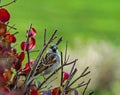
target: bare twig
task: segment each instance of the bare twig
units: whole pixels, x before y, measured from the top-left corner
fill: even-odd
[[[75,69],[71,74],[67,80],[63,88],[62,93],[63,94],[66,90],[67,89],[70,82],[77,71],[76,67]]]
[[[51,42],[57,38],[57,36],[55,36],[52,40]]]
[[[62,37],[60,37],[58,41],[57,40],[56,45],[59,45],[62,40]]]
[[[14,3],[18,0],[14,0],[6,4],[0,6],[0,8],[10,5],[13,3]]]
[[[17,32],[13,33],[13,35],[15,35],[19,33],[20,32]]]
[[[62,88],[63,82],[62,83],[63,78],[63,66],[61,69],[61,83],[60,85]],[[63,55],[61,51],[61,67],[63,64]]]
[[[82,95],[85,95],[85,92],[91,80],[90,78],[86,84],[84,81],[79,84],[77,84],[79,85],[75,87],[68,90],[66,91],[68,92],[72,91],[81,87],[86,86],[84,90]],[[91,95],[94,93],[92,91],[92,94],[88,94]]]
[[[15,26],[14,28],[15,24],[11,26],[10,27],[7,23],[8,28],[9,27],[8,31],[12,30],[10,29],[15,29],[16,30]]]
[[[75,67],[76,61],[74,62],[73,67],[71,69],[69,78],[67,79],[67,81],[64,86],[63,90],[62,90],[62,95],[66,89],[70,82],[73,77],[77,71],[77,69],[74,70]],[[66,47],[67,47],[67,44]],[[66,62],[67,62],[67,61]],[[74,70],[74,71],[73,70]]]
[[[62,95],[64,93],[64,91],[66,91],[66,89],[68,86],[71,80],[77,71],[77,69],[74,70],[75,67],[76,61],[74,63],[72,67],[70,72],[70,77],[67,79],[67,82],[65,84],[63,90],[62,90]],[[74,70],[74,71],[73,70]]]
[[[10,27],[8,26],[8,23],[7,25],[9,28],[8,31],[9,31],[14,28],[15,24]]]
[[[13,33],[13,35],[15,35],[19,33],[20,32],[17,32]],[[6,34],[3,35],[5,36],[10,35],[6,33]]]
[[[30,53],[29,49],[29,45],[28,43],[28,48],[27,52],[28,62],[29,68],[31,68],[30,63]],[[31,24],[29,29],[27,33],[28,33],[26,42],[29,43],[29,33],[32,27],[32,24]],[[27,44],[26,47],[27,49]]]
[[[64,62],[63,61],[63,55],[61,58],[61,66],[64,64],[66,64],[68,61],[70,56],[69,55],[67,59],[67,48],[68,44],[67,46],[68,43],[66,41],[66,46],[65,53]],[[61,87],[62,85],[63,73],[63,66],[61,69]],[[58,40],[57,44],[58,44],[62,41],[62,37]],[[63,92],[62,91],[62,93],[63,93]]]
[[[64,59],[64,63],[67,63],[67,60],[66,62],[67,58],[67,52],[68,42],[66,42],[65,54]]]
[[[65,55],[64,60],[64,64],[67,64],[68,61],[70,56],[69,55],[67,59],[67,54],[68,42],[66,42]],[[73,76],[74,75],[70,75],[70,76],[65,84],[64,89],[63,87],[62,93],[62,95],[64,91],[68,85]],[[77,68],[75,72],[76,74],[77,70]],[[75,62],[76,62],[76,61],[75,60]],[[62,82],[62,81],[61,80],[61,82]]]
[[[42,45],[46,45],[46,29],[45,27],[44,34],[44,44]]]
[[[51,81],[47,83],[48,84],[40,89],[40,90],[48,87],[49,83],[50,84],[58,78],[56,76],[55,78],[51,80]]]
[[[68,63],[62,65],[68,66],[66,65],[70,65],[70,64],[78,61],[78,59],[76,59]]]
[[[69,54],[66,60],[67,61],[63,63],[67,63],[69,60],[70,56]]]
[[[39,50],[33,50],[31,51],[30,52],[30,53],[39,52]]]
[[[44,52],[48,46],[55,38],[55,36],[57,32],[57,30],[55,30],[51,36],[46,44],[46,46],[45,44],[39,53],[35,61],[34,62],[33,67],[31,69],[30,73],[29,73],[25,82],[25,86],[26,84],[28,87],[29,83],[30,82],[34,79],[34,75],[36,72],[36,70],[39,64],[38,63],[42,56]],[[29,80],[31,81],[28,81]]]
[[[49,44],[54,40],[55,36],[55,35],[57,32],[57,30],[55,30],[55,31],[51,36],[47,43],[46,44],[42,49],[39,54],[36,60],[35,61],[36,68],[35,69],[36,72],[37,67],[39,64],[37,64],[41,58],[42,56],[42,55],[46,49]],[[33,73],[33,75],[34,75],[34,74]],[[34,72],[34,73],[35,73],[35,72]]]
[[[67,66],[71,64],[72,64],[78,60],[76,59],[66,64],[64,64],[57,69],[51,74],[45,79],[47,80],[44,80],[38,88],[38,90],[43,86],[45,82],[49,80],[52,76],[62,68],[65,66]]]
[[[85,83],[84,81],[82,82],[75,87],[68,90],[67,89],[68,92],[74,90],[83,86],[87,84],[88,83]]]
[[[63,88],[61,94],[69,93],[69,91],[74,90],[83,86],[85,86],[85,88],[83,92],[83,95],[85,94],[87,88],[89,83],[90,83],[91,79],[89,79],[89,80],[86,84],[84,81],[77,85],[76,87],[72,88],[71,86],[77,81],[81,78],[89,74],[90,72],[91,71],[87,71],[89,67],[86,67],[84,70],[80,75],[81,76],[79,76],[71,82],[72,79],[76,73],[77,72],[77,68],[75,68],[76,63],[78,59],[76,59],[70,62],[68,62],[70,57],[71,56],[67,56],[68,41],[67,43],[66,41],[66,45],[64,59],[63,61],[63,55],[61,51],[61,66],[59,67],[54,71],[39,85],[38,86],[37,90],[40,90],[49,86],[47,85],[53,81],[55,80],[50,81],[46,86],[44,86],[48,80],[60,70],[61,70],[61,78],[60,87],[63,87]],[[38,67],[41,62],[40,62],[44,53],[48,46],[56,37],[57,30],[54,31],[47,42],[46,41],[46,30],[45,28],[44,35],[44,39],[43,46],[36,59],[35,60],[30,72],[29,73],[25,81],[24,87],[25,85],[26,89],[32,82],[32,81],[40,75],[40,73],[36,74],[37,70]],[[63,77],[63,67],[70,65],[73,64],[72,69],[71,67],[70,75],[65,84],[64,83],[64,87],[63,85],[63,81],[62,83]],[[61,40],[62,42],[62,37],[60,37],[56,43],[56,45],[60,44]]]
[[[49,90],[50,89],[54,86],[50,85],[47,89]]]
[[[18,29],[13,26],[7,25],[7,27],[11,28],[8,30],[14,29],[14,30]]]
[[[89,74],[90,72],[89,70],[86,74],[86,70],[87,71],[89,67],[86,67],[85,69],[78,78],[77,78],[72,82],[69,84],[69,87],[72,85],[78,80],[82,77],[83,77]]]
[[[86,67],[84,71],[82,72],[81,77],[83,77],[90,73],[90,71],[86,73],[85,73],[89,68],[90,67]]]
[[[56,80],[58,78],[56,77],[49,82],[47,83],[49,84]]]
[[[78,83],[78,87],[77,85],[74,89],[80,88],[81,87],[87,84],[83,81],[83,83],[82,81],[79,85]]]
[[[71,70],[70,75],[71,75],[75,67],[76,63],[77,62],[75,62],[72,67]]]
[[[86,90],[91,80],[92,79],[89,79],[83,92],[82,95],[85,95]]]

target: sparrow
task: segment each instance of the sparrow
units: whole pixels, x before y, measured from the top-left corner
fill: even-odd
[[[44,58],[41,58],[43,59],[39,62],[39,66],[37,67],[35,75],[42,74],[40,75],[45,75],[50,73],[56,70],[60,63],[60,55],[56,44],[52,44],[54,45],[51,45],[47,51],[47,52]]]

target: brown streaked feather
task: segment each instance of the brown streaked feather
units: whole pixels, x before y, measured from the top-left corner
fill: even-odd
[[[51,66],[56,62],[56,59],[55,54],[51,53],[47,53],[44,58],[43,58],[39,64],[38,68],[37,68],[35,76],[36,75],[42,73],[42,72]]]

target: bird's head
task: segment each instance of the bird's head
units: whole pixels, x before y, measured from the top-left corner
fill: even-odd
[[[53,52],[56,53],[58,48],[57,49],[57,45],[55,44],[51,45],[49,48],[49,52]]]

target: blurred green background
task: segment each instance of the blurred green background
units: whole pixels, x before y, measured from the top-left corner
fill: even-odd
[[[11,14],[11,18],[10,23],[12,24],[16,24],[16,26],[21,35],[22,34],[25,33],[26,29],[28,29],[28,28],[31,22],[32,23],[34,27],[35,25],[37,31],[40,36],[42,34],[39,32],[43,32],[44,28],[48,28],[46,29],[51,32],[52,31],[55,29],[57,29],[61,32],[59,34],[64,36],[65,39],[68,39],[73,42],[73,37],[77,37],[76,36],[80,38],[84,41],[91,39],[91,38],[97,40],[105,40],[114,44],[115,45],[120,45],[120,10],[120,1],[118,0],[71,0],[49,0],[51,1],[45,0],[17,0],[16,4],[11,5],[7,7],[9,10]],[[4,4],[4,2],[11,1],[9,0],[2,0]],[[19,41],[19,36],[18,39]]]
[[[81,51],[79,52],[80,54],[84,50],[84,51],[88,50],[89,46],[96,47],[91,49],[93,50],[96,49],[97,54],[102,56],[105,55],[104,53],[108,51],[110,53],[106,53],[106,56],[101,57],[105,59],[97,63],[104,62],[102,63],[107,62],[105,64],[110,61],[112,65],[116,63],[116,64],[120,62],[117,58],[120,53],[119,49],[120,43],[120,1],[118,0],[17,0],[17,2],[16,3],[6,7],[10,12],[11,14],[10,25],[16,24],[15,25],[20,34],[16,35],[18,42],[17,41],[18,45],[17,48],[19,47],[20,41],[24,40],[26,31],[29,27],[30,24],[32,23],[35,28],[36,28],[37,32],[36,41],[37,39],[37,50],[42,44],[43,40],[43,32],[46,27],[48,35],[50,35],[55,29],[59,29],[58,35],[62,35],[64,40],[64,41],[61,47],[63,47],[64,44],[67,39],[69,41],[69,45],[73,51]],[[117,83],[120,83],[119,79],[118,77],[116,82],[116,78],[115,76],[115,80],[107,80],[110,81],[110,85],[109,84],[105,84],[109,86],[103,90],[102,86],[95,85],[94,89],[90,87],[90,89],[95,90],[96,95],[118,95],[117,91],[118,87]],[[9,0],[2,0],[2,4],[6,4],[4,3],[11,1]],[[102,40],[105,44],[105,48],[103,47],[103,43],[101,46],[101,42]],[[100,65],[95,65],[94,64],[91,66],[98,68],[96,67]],[[111,71],[111,67],[109,72],[115,72],[112,68],[113,71]],[[79,43],[83,43],[82,44],[83,46],[80,45],[80,47],[79,47]],[[106,78],[108,73],[106,70]],[[107,68],[108,65],[103,66]],[[101,84],[98,82],[94,84]],[[94,42],[96,44],[94,44],[90,42]],[[100,81],[101,82],[105,80],[104,79]],[[86,48],[85,49],[81,48],[82,47]],[[106,62],[105,60],[110,60]],[[114,75],[117,73],[112,74]],[[112,76],[110,78],[114,76],[110,75]],[[13,33],[15,32],[14,30]],[[115,61],[118,60],[117,62]]]

